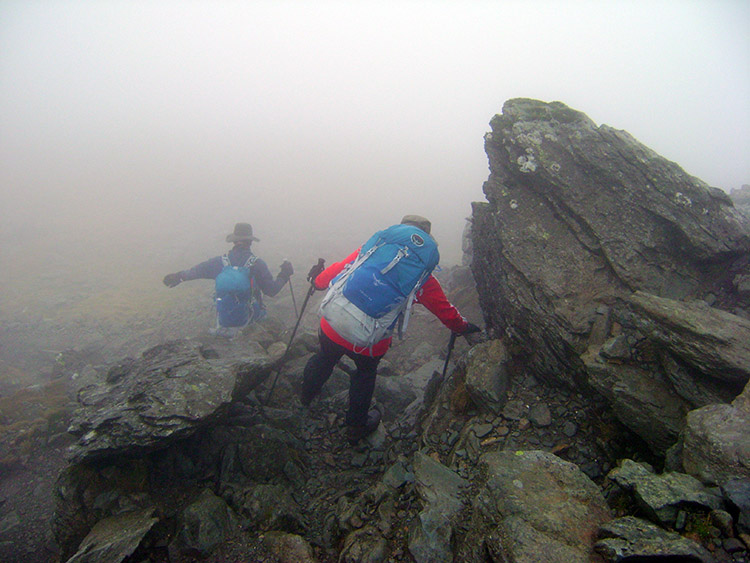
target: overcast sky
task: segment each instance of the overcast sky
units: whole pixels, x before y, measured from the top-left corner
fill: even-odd
[[[246,1],[0,1],[0,233],[3,247],[20,237],[76,234],[74,240],[121,238],[145,239],[174,248],[198,235],[207,240],[206,248],[224,249],[223,238],[236,221],[251,221],[267,250],[295,235],[299,252],[310,246],[310,265],[324,249],[326,231],[351,233],[352,242],[413,212],[430,217],[445,256],[456,258],[462,226],[489,173],[482,137],[506,100],[517,97],[560,101],[602,123],[625,130],[691,174],[728,191],[750,181],[750,4],[747,0],[603,1]],[[196,247],[193,263],[209,257]]]

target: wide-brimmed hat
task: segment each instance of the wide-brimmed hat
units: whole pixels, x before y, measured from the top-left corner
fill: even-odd
[[[234,232],[226,236],[226,242],[254,241],[259,241],[260,239],[256,238],[253,234],[252,226],[248,223],[237,223],[234,228]]]
[[[431,222],[427,218],[417,215],[410,214],[404,216],[401,221],[401,224],[407,224],[412,225],[420,229],[429,234],[431,229]]]

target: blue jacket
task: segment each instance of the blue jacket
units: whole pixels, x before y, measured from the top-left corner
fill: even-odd
[[[274,279],[266,263],[258,257],[250,268],[250,273],[255,281],[255,287],[261,290],[263,294],[272,297],[280,291],[288,281],[289,277],[284,277],[280,274]],[[182,280],[187,281],[198,279],[215,279],[223,269],[222,256],[216,256],[179,273]],[[252,254],[251,248],[243,246],[234,246],[228,253],[228,257],[232,266],[243,266]]]

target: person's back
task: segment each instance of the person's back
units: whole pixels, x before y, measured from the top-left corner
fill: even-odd
[[[392,258],[390,263],[384,266],[379,262],[376,272],[370,270],[367,275],[375,281],[366,288],[360,287],[360,304],[354,296],[339,308],[346,309],[346,313],[327,314],[323,305],[319,332],[320,350],[308,362],[304,370],[301,403],[306,407],[320,391],[341,357],[345,354],[354,360],[357,370],[350,380],[349,407],[346,417],[349,441],[354,443],[375,430],[380,422],[380,411],[369,409],[374,388],[378,363],[391,345],[391,334],[397,324],[399,316],[405,313],[413,302],[424,304],[449,329],[463,335],[480,330],[477,326],[466,321],[446,297],[438,281],[431,273],[438,257],[435,243],[435,256],[421,265],[421,271],[415,280],[406,283],[409,293],[403,298],[404,287],[393,293],[391,286],[387,291],[386,286],[398,283],[398,263],[408,264],[402,254],[418,253],[402,240],[400,259]],[[329,291],[324,301],[332,302],[341,301],[337,296],[345,294],[343,286],[347,277],[370,258],[365,256],[378,242],[387,229],[376,234],[373,238],[342,261],[332,264],[328,268],[314,267],[307,276],[316,289]],[[429,220],[419,216],[406,215],[399,226],[410,225],[405,229],[395,229],[408,233],[408,240],[415,234],[417,247],[428,246],[427,241],[431,241]],[[398,306],[388,312],[399,311],[381,322],[385,315],[377,316],[378,312],[369,308],[365,303],[378,300],[389,293],[401,295]],[[381,330],[372,331],[364,326],[368,324],[381,324]],[[390,273],[395,274],[388,280],[380,276]],[[358,340],[363,332],[367,333],[363,340]]]
[[[426,281],[439,261],[438,245],[429,234],[415,226],[407,224],[398,224],[378,232],[362,245],[354,262],[348,264],[344,271],[333,279],[331,288],[320,306],[320,312],[329,324],[350,343],[363,348],[368,348],[391,334],[397,324],[405,330],[416,293]]]
[[[247,223],[237,223],[233,232],[226,236],[226,242],[233,243],[233,247],[225,255],[213,257],[186,270],[166,275],[162,283],[171,288],[184,281],[200,279],[215,279],[215,302],[217,313],[217,322],[213,331],[218,334],[231,337],[245,326],[264,317],[266,313],[262,300],[262,294],[272,297],[277,294],[288,281],[293,272],[292,265],[287,261],[283,261],[276,279],[273,278],[265,262],[253,254],[251,247],[252,241],[260,241],[253,234],[252,226]]]

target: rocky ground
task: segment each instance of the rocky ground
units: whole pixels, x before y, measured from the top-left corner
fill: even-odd
[[[530,376],[512,378],[508,385],[506,405],[498,415],[483,414],[461,393],[434,398],[447,415],[434,419],[422,434],[401,424],[411,413],[394,411],[397,378],[416,370],[441,371],[449,333],[430,315],[417,307],[407,338],[394,346],[382,364],[375,401],[384,411],[384,422],[375,434],[355,447],[346,442],[343,423],[347,386],[346,363],[334,376],[309,408],[302,408],[294,393],[305,357],[292,361],[285,371],[291,379],[281,382],[268,408],[279,410],[273,415],[288,421],[292,432],[303,445],[305,474],[287,476],[296,483],[292,493],[294,510],[284,510],[281,496],[277,515],[259,529],[251,503],[238,498],[235,504],[250,507],[233,522],[227,539],[208,555],[180,555],[163,544],[149,544],[139,560],[180,562],[301,561],[313,559],[324,562],[364,560],[359,550],[368,545],[374,554],[380,547],[368,543],[368,530],[375,530],[390,543],[390,561],[413,561],[408,549],[409,533],[422,506],[414,482],[409,480],[412,456],[418,449],[472,482],[478,477],[478,456],[490,450],[545,450],[577,465],[597,484],[605,485],[607,473],[622,457],[647,462],[660,469],[660,460],[652,458],[643,443],[614,419],[601,400],[549,385]],[[0,485],[0,561],[51,562],[58,556],[49,526],[53,508],[52,489],[59,470],[65,465],[64,451],[71,438],[64,432],[75,399],[63,374],[76,373],[76,363],[97,362],[103,359],[88,350],[58,355],[39,386],[10,393],[0,405],[3,457]],[[714,528],[689,523],[684,532],[702,542],[721,561],[748,561],[746,549]],[[228,433],[255,433],[259,422],[269,415],[252,399],[235,406],[221,425]],[[481,320],[475,294],[467,289],[459,271],[443,279],[451,298],[470,320]],[[188,481],[176,488],[166,472],[162,497],[155,499],[161,507],[178,506],[216,481]],[[294,307],[290,295],[278,297],[272,322],[290,331]],[[311,299],[299,337],[314,342],[316,295]],[[448,376],[462,370],[469,345],[460,338],[453,353]],[[399,493],[385,500],[377,498],[377,484],[386,478],[397,484]],[[312,547],[295,544],[293,538],[265,531],[276,528],[297,531]],[[123,342],[147,341],[154,333],[145,335],[132,331]],[[169,322],[183,320],[188,327],[196,321],[184,310]],[[359,530],[356,542],[343,546],[348,531]],[[627,514],[633,506],[615,505],[616,514]],[[305,293],[298,288],[296,306],[300,306]],[[254,396],[265,400],[268,385]],[[240,494],[225,489],[223,497]]]

